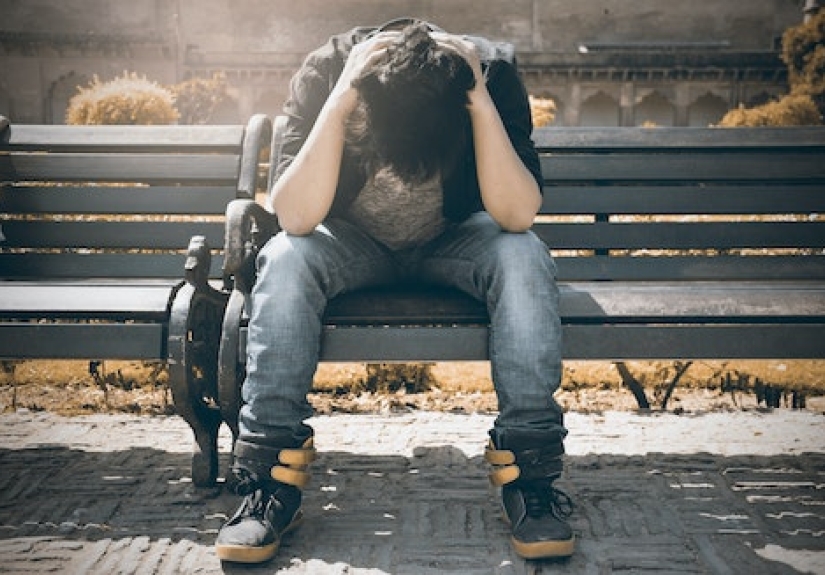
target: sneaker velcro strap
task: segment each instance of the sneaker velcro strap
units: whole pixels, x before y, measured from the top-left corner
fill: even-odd
[[[313,438],[308,438],[300,449],[282,449],[278,455],[278,460],[281,465],[276,465],[270,470],[270,474],[273,479],[280,482],[300,488],[304,488],[309,482],[310,478],[310,474],[306,471],[308,466],[316,459],[316,451],[314,448]]]
[[[316,458],[317,453],[314,447],[312,438],[308,438],[301,449],[281,449],[278,455],[278,461],[283,464],[290,466],[306,466],[312,463]]]
[[[485,451],[485,460],[494,467],[489,476],[490,480],[493,485],[498,487],[512,482],[519,478],[521,474],[520,468],[516,464],[516,456],[511,450],[497,450],[491,440]]]
[[[485,450],[485,460],[492,465],[511,465],[516,463],[516,456],[511,450],[497,450],[491,442]]]
[[[521,476],[520,467],[513,465],[511,466],[507,466],[497,467],[492,470],[489,475],[489,479],[494,486],[499,487],[516,481]]]
[[[282,466],[277,466],[271,468],[271,478],[279,482],[297,487],[303,489],[310,481],[310,474],[302,468],[297,468]]]

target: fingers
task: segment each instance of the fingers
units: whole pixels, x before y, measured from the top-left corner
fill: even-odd
[[[480,59],[476,45],[471,41],[462,36],[455,35],[442,32],[434,32],[430,34],[440,47],[453,51],[464,59],[469,64],[473,71],[476,78],[477,83],[483,81]]]
[[[476,48],[474,43],[461,36],[440,32],[434,32],[430,35],[440,46],[456,52],[471,63],[473,59],[478,59]]]
[[[376,66],[386,59],[388,52],[388,48],[398,36],[398,32],[382,32],[355,45],[348,56],[345,68],[345,74],[350,78],[356,78],[364,72]]]

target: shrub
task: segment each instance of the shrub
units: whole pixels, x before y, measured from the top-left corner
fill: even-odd
[[[787,65],[790,88],[790,94],[775,102],[770,102],[751,109],[742,108],[730,111],[718,125],[726,127],[747,126],[783,126],[820,125],[825,114],[825,10],[822,10],[807,22],[788,28],[784,33],[782,39],[782,60]]]
[[[536,97],[531,95],[529,99],[533,124],[536,127],[546,126],[552,123],[555,119],[556,105],[553,99]]]
[[[175,85],[170,88],[175,98],[175,105],[180,114],[180,124],[206,124],[213,121],[216,110],[229,99],[225,75],[221,73],[215,73],[211,79],[194,78]]]
[[[807,95],[786,95],[779,100],[753,108],[747,109],[743,107],[730,111],[723,117],[718,126],[723,127],[736,127],[793,126],[816,125],[821,124],[820,112],[811,97]]]
[[[124,76],[103,83],[96,75],[88,87],[79,87],[79,93],[70,100],[66,115],[66,123],[76,125],[117,124],[147,125],[156,124],[171,124],[177,121],[179,114],[175,107],[172,93],[158,84],[136,74],[124,72]]]

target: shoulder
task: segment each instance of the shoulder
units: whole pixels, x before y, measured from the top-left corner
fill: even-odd
[[[304,63],[304,67],[309,67],[322,68],[333,64],[338,64],[343,65],[354,45],[362,41],[371,33],[376,29],[370,27],[357,27],[347,31],[333,35],[323,44],[308,54]]]

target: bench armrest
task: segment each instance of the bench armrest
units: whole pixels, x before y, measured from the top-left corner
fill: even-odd
[[[269,239],[280,230],[275,215],[268,211],[251,199],[237,199],[228,204],[226,214],[223,275],[225,283],[231,283],[234,279],[234,288],[248,294],[255,280],[255,259],[258,252]]]
[[[272,123],[269,117],[263,114],[255,114],[249,120],[245,130],[242,148],[242,152],[238,183],[238,197],[245,198],[254,198],[260,180],[259,173],[259,164],[261,160],[261,153],[270,143],[272,135]]]

